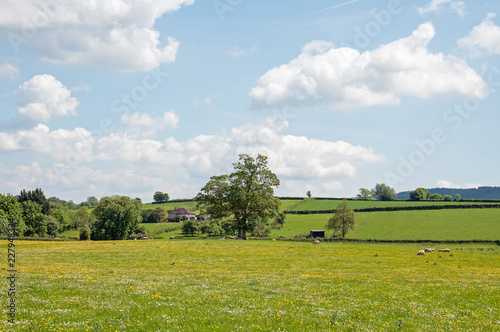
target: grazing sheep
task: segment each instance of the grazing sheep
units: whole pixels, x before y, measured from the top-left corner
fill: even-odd
[[[174,239],[176,237],[172,236],[171,235],[170,239]]]
[[[142,237],[142,240],[147,240],[149,238],[145,236],[146,237]]]
[[[432,249],[431,248],[427,248],[423,250],[426,252],[432,252]]]
[[[418,255],[425,255],[425,251],[424,250],[420,250],[417,254]]]
[[[450,252],[450,249],[446,248],[448,249],[442,249],[442,252]]]
[[[274,241],[276,241],[276,239],[271,239]]]
[[[318,244],[321,242],[319,240],[315,240],[314,242],[313,240],[313,244]]]

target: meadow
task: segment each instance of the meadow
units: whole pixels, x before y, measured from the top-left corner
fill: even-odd
[[[184,240],[148,240],[144,241],[86,242],[48,242],[16,241],[16,249],[18,254],[17,325],[11,326],[3,319],[0,329],[7,331],[343,331],[378,331],[393,330],[416,331],[455,331],[460,330],[491,331],[500,330],[500,258],[498,246],[483,246],[488,250],[469,252],[453,248],[451,253],[433,253],[417,257],[416,252],[422,245],[416,244],[402,245],[323,243],[316,245],[310,243],[286,241]],[[6,291],[1,291],[2,303],[7,303]],[[462,249],[468,247],[480,249],[476,246],[461,245]]]
[[[445,205],[460,205],[483,204],[499,204],[499,201],[489,202],[482,202],[446,201],[373,201],[353,200],[349,200],[349,207],[353,209],[361,209],[377,207],[392,207],[415,206]],[[342,200],[334,199],[320,199],[322,200],[311,198],[313,199],[307,199],[290,210],[295,211],[302,211],[307,210],[311,211],[324,210],[334,210]]]
[[[353,231],[349,231],[346,238],[389,240],[414,240],[418,239],[439,240],[471,240],[475,239],[490,240],[500,240],[500,209],[453,209],[449,210],[437,210],[374,212],[359,212],[355,214],[356,225]],[[299,234],[308,235],[311,229],[325,230],[326,222],[334,214],[317,214],[297,215],[287,214],[283,229],[273,229],[270,237],[293,237]],[[332,232],[326,231],[327,236],[331,236]]]

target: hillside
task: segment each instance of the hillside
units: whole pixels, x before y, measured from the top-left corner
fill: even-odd
[[[440,188],[430,188],[432,189],[425,188],[432,194],[437,193],[443,196],[448,195],[455,197],[456,194],[460,194],[462,199],[500,199],[500,187],[483,186],[483,187],[467,189]],[[397,194],[397,199],[410,199],[409,191],[405,191]]]

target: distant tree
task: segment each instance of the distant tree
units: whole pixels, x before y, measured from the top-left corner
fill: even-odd
[[[47,216],[46,219],[46,221],[47,235],[55,237],[61,230],[61,228],[59,222],[52,216]]]
[[[22,203],[22,213],[24,221],[26,225],[25,236],[35,236],[42,237],[47,234],[47,229],[46,218],[44,214],[42,214],[42,207],[38,204],[31,200],[27,200]]]
[[[159,223],[163,222],[163,220],[167,218],[168,213],[167,212],[163,206],[158,206],[152,211],[148,219],[149,222],[155,223]]]
[[[212,176],[207,184],[202,188],[200,193],[196,196],[198,208],[207,214],[211,214],[214,218],[219,219],[233,216],[234,228],[238,229],[238,237],[242,238],[246,238],[246,232],[251,231],[254,224],[252,221],[259,220],[267,221],[268,219],[276,217],[276,208],[281,203],[279,199],[274,196],[274,187],[278,186],[280,182],[276,175],[267,167],[267,156],[259,155],[255,158],[245,154],[240,154],[238,163],[233,163],[234,172],[229,175],[216,176]]]
[[[306,194],[308,198],[311,198],[311,191],[307,191]]]
[[[87,207],[91,209],[95,207],[99,202],[99,200],[94,196],[89,196],[86,201],[85,204]]]
[[[90,209],[86,206],[81,206],[78,210],[76,214],[76,221],[73,225],[74,230],[75,229],[80,229],[82,226],[91,224],[91,213]]]
[[[455,197],[455,201],[461,201],[461,195],[460,194],[456,194]]]
[[[410,194],[410,199],[414,201],[418,201],[425,200],[429,199],[430,193],[429,191],[425,189],[420,187],[413,191],[410,191],[409,196]]]
[[[71,228],[71,219],[68,214],[66,210],[62,208],[58,208],[54,210],[52,210],[50,215],[57,221],[61,229],[62,232]]]
[[[95,219],[91,226],[91,240],[120,240],[127,239],[129,235],[139,233],[141,218],[142,205],[129,197],[115,195],[117,196],[105,197],[102,198],[92,212]]]
[[[374,194],[372,190],[364,188],[360,188],[359,190],[359,194],[357,194],[356,198],[360,200],[374,200]]]
[[[433,193],[435,194],[431,194],[429,197],[430,200],[443,200],[443,199],[442,195],[441,195],[437,193]]]
[[[453,199],[451,195],[445,195],[444,198],[445,201],[453,201]]]
[[[235,234],[236,230],[234,227],[234,223],[230,220],[228,219],[224,219],[220,221],[220,225],[225,235],[232,236]]]
[[[31,201],[36,203],[41,206],[41,213],[47,215],[49,214],[50,206],[49,202],[45,196],[41,188],[37,188],[33,191],[26,191],[24,188],[18,196],[18,201],[21,203],[28,201]]]
[[[395,189],[392,188],[384,184],[376,184],[375,188],[373,190],[373,194],[377,200],[385,201],[389,201],[394,199],[397,195]]]
[[[0,234],[7,235],[10,227],[8,223],[12,222],[15,224],[15,228],[16,236],[23,236],[26,230],[26,226],[25,222],[23,218],[22,209],[22,205],[15,196],[8,195],[4,195],[0,194],[0,211],[3,211],[3,224],[1,224],[5,226],[0,226]]]
[[[159,191],[157,191],[156,193],[155,191],[154,198],[153,196],[155,202],[160,203],[167,202],[169,199],[169,195],[167,193],[163,193]]]
[[[348,207],[348,201],[344,199],[343,201],[339,203],[336,209],[333,217],[328,220],[326,227],[328,229],[333,230],[333,236],[336,237],[341,236],[339,237],[344,238],[347,232],[354,229],[355,219],[355,214],[353,210]]]
[[[200,229],[202,233],[207,233],[209,237],[213,234],[218,235],[216,234],[220,234],[224,231],[223,230],[220,225],[218,220],[213,219],[204,222],[201,224]]]
[[[286,220],[286,215],[283,213],[278,213],[278,215],[275,219],[274,221],[275,223],[280,225],[282,229]]]
[[[185,222],[184,222],[182,226],[182,232],[187,234],[191,234],[193,237],[195,232],[200,230],[200,225],[198,221],[194,220],[189,220]]]

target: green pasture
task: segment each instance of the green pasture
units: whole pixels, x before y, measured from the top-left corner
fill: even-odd
[[[143,210],[151,209],[155,209],[156,207],[160,206],[164,207],[166,211],[170,211],[175,209],[177,207],[181,208],[182,207],[187,209],[197,214],[200,212],[196,207],[196,201],[192,200],[194,201],[180,202],[170,202],[159,204],[147,203],[142,206]]]
[[[349,207],[353,209],[360,209],[378,207],[391,207],[414,206],[444,205],[458,205],[481,204],[499,204],[499,202],[491,202],[486,203],[480,202],[476,202],[434,201],[373,201],[351,200],[349,202]],[[302,211],[307,210],[311,211],[326,210],[334,210],[341,201],[341,200],[328,199],[324,200],[311,199],[307,200],[290,210],[295,211]]]
[[[449,209],[445,210],[428,210],[377,212],[359,212],[355,214],[356,222],[355,229],[347,234],[347,238],[391,240],[414,240],[418,239],[439,240],[470,240],[474,239],[489,240],[500,240],[500,209]],[[270,237],[293,237],[299,234],[308,235],[311,229],[325,230],[326,222],[334,214],[320,214],[294,215],[288,214],[283,229],[273,229]],[[327,237],[333,233],[327,231]]]
[[[489,255],[465,252],[433,253],[422,256],[416,256],[417,247],[331,243],[314,244],[302,242],[279,241],[195,240],[148,240],[144,241],[86,242],[17,242],[16,325],[11,325],[4,319],[0,324],[0,330],[7,331],[396,331],[498,331],[500,327],[498,311],[500,306],[500,251]],[[8,286],[5,277],[1,298],[5,318]]]

